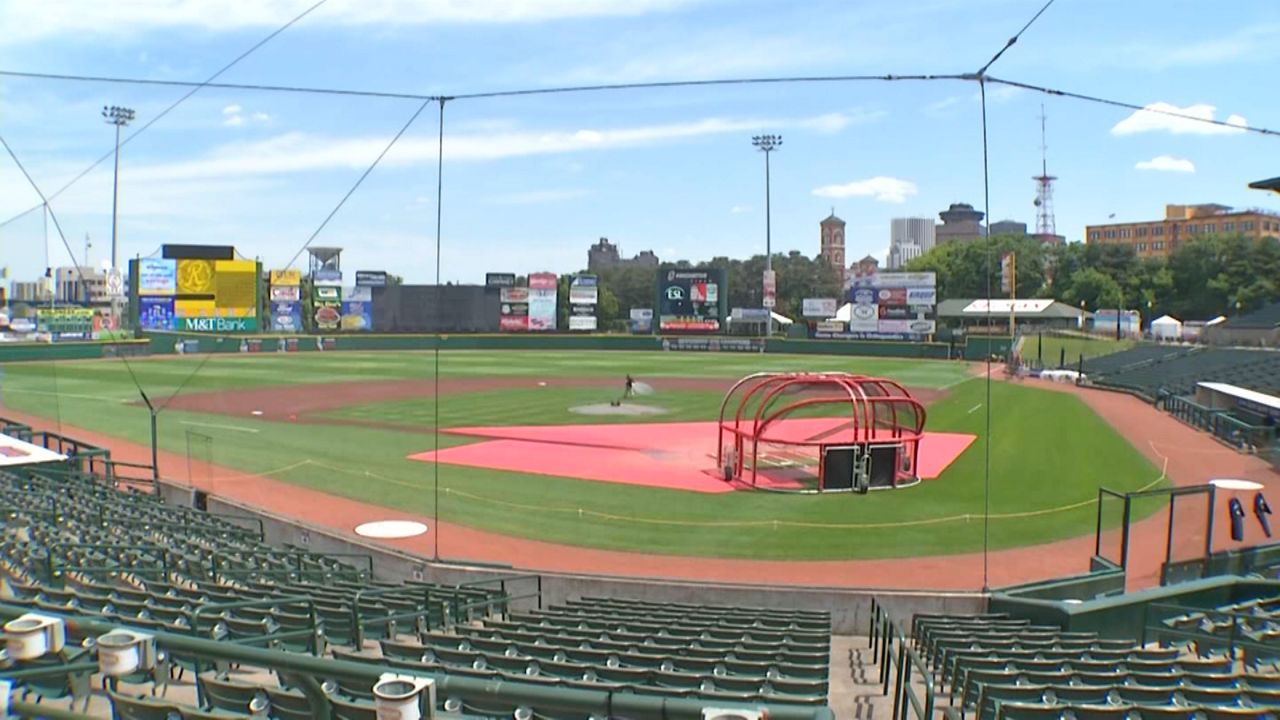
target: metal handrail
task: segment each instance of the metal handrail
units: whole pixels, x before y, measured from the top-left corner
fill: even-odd
[[[694,698],[651,696],[618,691],[605,687],[599,689],[552,687],[515,681],[495,682],[489,679],[397,668],[399,674],[434,679],[438,697],[459,696],[479,704],[525,705],[553,709],[558,713],[581,716],[625,716],[648,720],[699,720],[706,702]],[[343,680],[372,687],[386,671],[386,666],[323,658],[201,639],[176,633],[148,630],[162,649],[212,660],[273,669],[296,677],[303,693],[313,704],[313,718],[331,720],[331,709],[317,678]],[[829,708],[765,703],[771,720],[835,720]],[[128,623],[112,623],[93,618],[72,616],[64,618],[69,632],[94,635],[106,633]],[[0,619],[9,620],[29,611],[25,607],[0,603]],[[718,705],[758,709],[760,705],[717,701]]]
[[[891,675],[894,680],[892,720],[907,720],[908,706],[919,720],[932,720],[936,705],[936,690],[933,675],[909,643],[907,637],[885,611],[878,599],[872,598],[870,625],[868,636],[874,656],[878,658],[879,674],[883,695],[889,695]],[[924,697],[920,698],[912,684],[912,671],[919,673],[924,682]]]

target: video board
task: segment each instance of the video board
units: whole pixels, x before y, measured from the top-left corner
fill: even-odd
[[[726,270],[719,268],[700,269],[660,269],[657,274],[658,333],[718,333],[722,331],[726,313],[728,295]]]

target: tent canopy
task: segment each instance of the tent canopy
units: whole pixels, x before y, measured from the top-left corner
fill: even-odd
[[[1167,326],[1173,327],[1177,326],[1181,326],[1182,323],[1177,319],[1169,315],[1165,315],[1153,321],[1152,320],[1152,325]]]

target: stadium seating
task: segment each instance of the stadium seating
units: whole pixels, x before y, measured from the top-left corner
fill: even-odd
[[[515,611],[512,597],[495,585],[445,586],[419,582],[388,583],[375,580],[368,557],[328,555],[301,548],[267,546],[257,524],[163,503],[153,495],[109,488],[100,479],[58,466],[0,472],[0,603],[46,614],[84,618],[68,628],[68,644],[62,653],[36,661],[0,659],[0,676],[49,666],[50,674],[19,680],[20,691],[38,700],[87,702],[95,685],[116,718],[268,717],[289,720],[312,717],[311,702],[289,671],[209,655],[185,647],[162,653],[153,669],[93,682],[93,635],[79,627],[95,621],[169,637],[190,637],[237,648],[232,654],[284,650],[335,665],[332,673],[316,670],[334,718],[375,718],[372,684],[340,669],[354,664],[445,681],[436,703],[448,718],[510,717],[522,707],[540,717],[587,717],[529,705],[527,687],[603,691],[657,699],[656,709],[686,699],[718,704],[793,709],[789,717],[823,718],[828,691],[831,625],[828,613],[580,598],[559,606]],[[449,679],[503,681],[480,696],[450,689]]]
[[[1143,645],[1128,639],[1108,639],[1091,632],[1069,632],[1001,614],[974,616],[916,615],[911,622],[910,643],[936,679],[940,696],[951,704],[943,713],[952,719],[1043,718],[1206,718],[1275,717],[1280,711],[1280,673],[1276,672],[1275,659],[1227,652],[1222,623],[1223,614],[1249,617],[1252,622],[1239,632],[1255,633],[1255,640],[1271,630],[1272,619],[1280,609],[1280,598],[1268,598],[1169,617],[1160,625],[1168,630],[1165,644]],[[1192,626],[1208,640],[1198,645],[1186,630]]]
[[[1129,350],[1086,360],[1084,364],[1085,372],[1091,383],[1134,391],[1152,399],[1168,395],[1192,395],[1197,382],[1210,381],[1223,382],[1267,393],[1280,393],[1280,352],[1258,350],[1203,348],[1185,348],[1176,346],[1140,345]]]

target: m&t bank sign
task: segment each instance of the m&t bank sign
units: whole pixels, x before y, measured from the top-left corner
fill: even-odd
[[[231,333],[238,332],[253,332],[257,330],[257,318],[191,317],[176,318],[176,330],[191,332]]]

